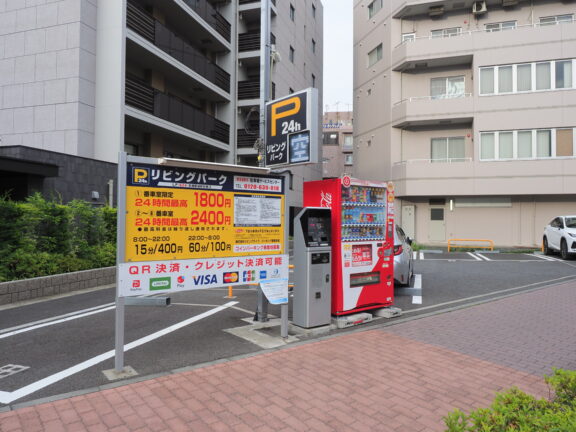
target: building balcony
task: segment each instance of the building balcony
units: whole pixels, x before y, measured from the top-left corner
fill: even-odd
[[[437,98],[429,96],[417,97],[413,97],[397,102],[392,108],[392,126],[396,128],[405,129],[460,125],[472,125],[474,108],[472,95],[467,93],[454,97],[449,97]]]
[[[183,0],[183,2],[195,12],[207,23],[229,42],[231,41],[231,25],[210,3],[206,0]]]
[[[125,100],[126,105],[137,109],[142,112],[150,114],[156,118],[161,119],[190,131],[192,131],[194,136],[200,135],[207,138],[227,145],[229,144],[229,125],[202,111],[183,100],[175,96],[163,93],[153,88],[146,83],[134,77],[126,77]]]
[[[127,8],[127,27],[152,44],[205,79],[214,84],[226,92],[230,93],[230,74],[204,56],[201,51],[154,18],[145,11],[130,1]]]
[[[541,159],[537,160],[500,161],[482,162],[465,158],[444,161],[418,160],[409,160],[395,163],[392,168],[392,178],[394,182],[396,195],[400,197],[419,197],[434,196],[439,194],[449,196],[526,195],[573,194],[576,189],[576,158]]]
[[[260,50],[260,31],[250,31],[250,32],[239,34],[239,38],[238,43],[239,51],[242,52]]]
[[[393,71],[407,72],[439,67],[472,66],[473,54],[481,52],[491,53],[492,51],[507,47],[524,47],[536,44],[543,47],[547,44],[556,44],[563,41],[568,43],[576,37],[576,19],[575,21],[552,25],[528,24],[497,32],[481,30],[463,31],[444,37],[434,37],[430,35],[420,36],[405,41],[397,45],[392,52],[392,67]]]
[[[260,84],[259,79],[250,79],[252,80],[238,81],[238,99],[243,100],[247,100],[258,99],[260,96]]]
[[[261,0],[240,0],[238,10],[242,17],[242,20],[248,23],[254,23],[260,20],[260,16],[262,4]],[[277,16],[276,0],[271,0],[271,10],[272,16]]]

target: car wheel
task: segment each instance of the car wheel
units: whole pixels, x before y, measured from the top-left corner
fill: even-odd
[[[569,255],[566,240],[562,238],[560,250],[561,258],[564,260],[568,260],[570,256]]]
[[[543,251],[544,255],[551,255],[552,253],[551,249],[549,248],[547,239],[545,236],[543,239]]]

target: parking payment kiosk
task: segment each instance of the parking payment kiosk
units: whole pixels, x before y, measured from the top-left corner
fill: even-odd
[[[331,324],[331,210],[324,208],[304,208],[296,217],[294,221],[294,260],[295,270],[293,300],[293,323],[301,327],[308,328]]]

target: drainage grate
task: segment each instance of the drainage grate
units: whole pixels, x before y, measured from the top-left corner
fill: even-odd
[[[15,374],[23,371],[30,368],[27,366],[25,366],[9,364],[4,366],[0,367],[0,379],[2,379]]]

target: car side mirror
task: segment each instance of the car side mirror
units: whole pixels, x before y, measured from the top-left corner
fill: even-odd
[[[406,243],[409,243],[407,244],[412,245],[413,241],[410,237],[406,237]]]

